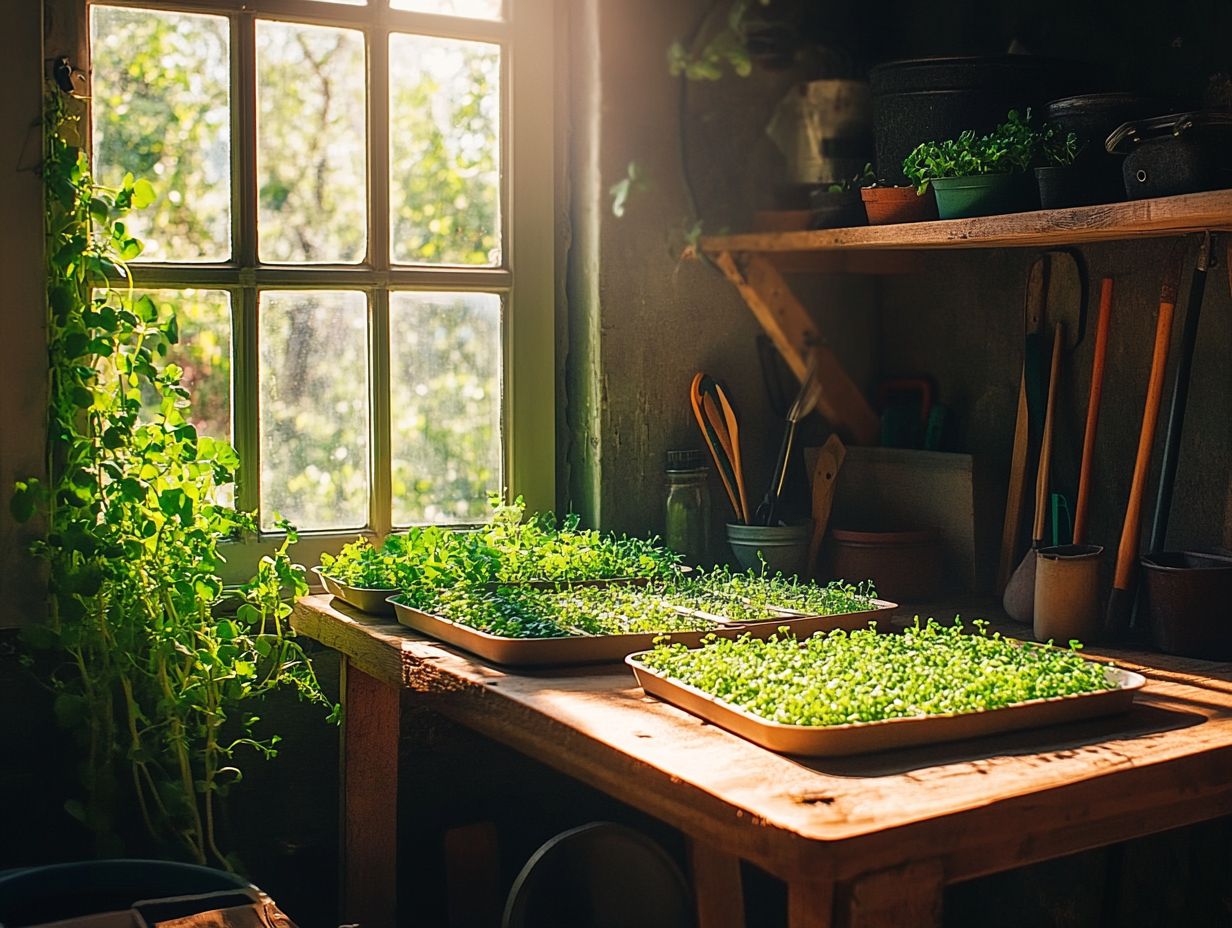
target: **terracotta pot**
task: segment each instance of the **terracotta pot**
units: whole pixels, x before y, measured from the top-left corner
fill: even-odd
[[[853,583],[871,579],[879,597],[893,599],[899,602],[929,600],[941,591],[943,572],[942,550],[939,531],[934,528],[906,531],[855,531],[836,529],[831,532],[832,572],[834,578]]]
[[[938,218],[935,196],[931,187],[922,195],[918,195],[915,188],[911,186],[903,187],[867,187],[860,190],[869,225],[895,224],[934,220]]]

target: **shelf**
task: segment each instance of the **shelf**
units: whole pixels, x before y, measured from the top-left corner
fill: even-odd
[[[1144,237],[1174,236],[1186,233],[1232,230],[1232,189],[1102,205],[953,220],[804,231],[752,233],[702,238],[700,249],[709,254],[756,252],[766,254],[860,252],[947,248],[1048,247]]]

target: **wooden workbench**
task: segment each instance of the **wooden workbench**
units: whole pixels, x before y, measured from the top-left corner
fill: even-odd
[[[398,789],[397,748],[401,700],[407,694],[463,725],[549,765],[679,829],[689,840],[700,928],[738,928],[744,924],[739,859],[748,860],[787,883],[789,928],[938,925],[944,885],[1232,813],[1232,665],[1091,648],[1148,677],[1148,685],[1130,714],[1055,728],[853,758],[805,761],[776,755],[641,693],[624,666],[517,673],[503,671],[413,633],[389,619],[373,619],[323,595],[299,602],[291,621],[298,632],[344,654],[344,920],[376,928],[395,924],[396,818],[389,813]]]

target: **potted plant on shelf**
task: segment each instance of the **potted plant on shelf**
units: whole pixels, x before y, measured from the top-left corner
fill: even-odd
[[[860,192],[869,225],[896,224],[935,220],[938,216],[935,195],[927,183],[922,190],[913,185],[895,186],[879,180],[875,183],[861,188]]]
[[[1005,121],[986,135],[976,135],[973,130],[966,130],[954,139],[921,143],[904,159],[903,172],[921,193],[931,185],[935,193],[940,218],[960,218],[1021,211],[1035,207],[1036,190],[1028,172],[1036,157],[1039,146],[1039,135],[1029,124],[1029,111],[1026,118],[1011,109]]]
[[[1041,208],[1048,209],[1087,205],[1098,201],[1098,196],[1093,190],[1086,172],[1078,166],[1077,161],[1086,146],[1074,132],[1063,133],[1058,127],[1048,125],[1040,133],[1039,152],[1044,164],[1035,168]]]
[[[835,228],[865,225],[866,217],[861,198],[861,189],[877,181],[870,164],[866,164],[862,172],[851,178],[813,191],[810,197],[811,213],[809,225],[811,229]]]

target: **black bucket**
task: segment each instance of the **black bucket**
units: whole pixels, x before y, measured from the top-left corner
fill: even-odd
[[[905,184],[901,162],[919,143],[953,138],[968,128],[982,134],[1006,119],[1007,111],[1032,109],[1040,116],[1045,101],[1087,89],[1084,65],[1069,61],[1026,55],[928,58],[887,62],[873,68],[870,74],[878,176],[893,184]]]
[[[1141,558],[1146,581],[1147,602],[1155,645],[1164,653],[1210,660],[1232,660],[1232,556],[1182,551],[1158,553]]]

